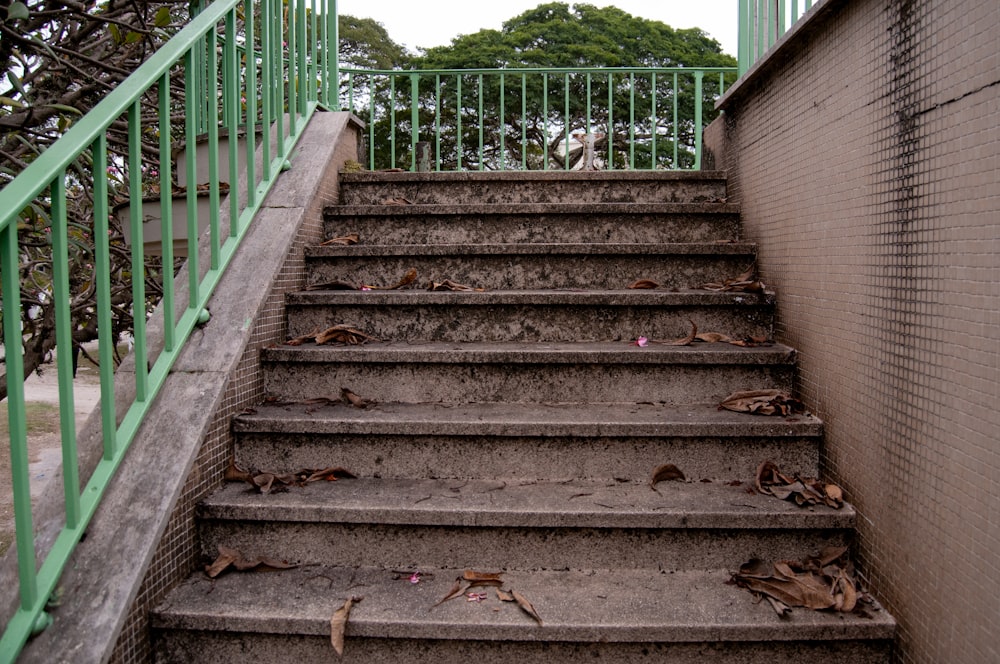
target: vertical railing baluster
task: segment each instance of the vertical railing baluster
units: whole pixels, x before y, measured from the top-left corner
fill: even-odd
[[[548,125],[548,72],[543,72],[543,129],[544,133],[543,146],[543,170],[549,170],[548,149],[549,142]]]
[[[440,74],[436,74],[435,77],[435,171],[439,172],[441,169],[441,129],[440,125],[441,111],[441,79]]]
[[[651,76],[651,166],[651,170],[655,170],[657,165],[657,144],[658,122],[657,123],[656,73],[652,71]]]
[[[136,401],[146,401],[148,392],[148,371],[146,349],[145,280],[143,216],[143,188],[141,125],[141,106],[138,101],[131,105],[128,115],[128,156],[130,229],[131,233],[132,311],[135,366]],[[54,255],[53,260],[53,268],[58,264]]]
[[[228,182],[230,186],[229,195],[229,214],[230,220],[229,237],[235,237],[238,232],[239,208],[239,163],[238,143],[241,99],[241,86],[238,74],[238,52],[236,46],[236,27],[237,15],[235,8],[227,14],[225,25],[225,42],[223,48],[223,98],[224,126],[228,128],[229,136],[227,157],[229,164]],[[255,65],[254,45],[248,38],[246,46],[247,69]],[[248,118],[248,125],[252,128],[254,123]],[[248,141],[253,142],[252,132],[248,137]],[[248,193],[251,186],[248,181]]]
[[[253,16],[253,11],[249,11],[244,22],[245,39],[247,44],[244,86],[236,86],[235,95],[245,97],[246,101],[245,124],[246,147],[245,160],[245,172],[247,195],[246,207],[253,207],[257,205],[256,143],[258,115],[257,64],[254,52],[256,22]],[[270,180],[272,172],[268,165],[270,161],[269,138],[269,123],[266,118],[262,118],[261,131],[263,147],[262,169],[264,173],[262,179]],[[230,225],[235,236],[239,231],[239,215],[235,215]],[[237,199],[237,188],[235,178],[231,184],[230,194]],[[262,87],[261,104],[265,103],[267,96]],[[261,21],[262,30],[266,23],[262,14]],[[237,83],[240,79],[237,71],[236,78]]]
[[[417,171],[417,144],[419,141],[419,73],[412,73],[409,75],[411,90],[411,115],[410,119],[411,125],[411,171]]]
[[[34,532],[31,499],[24,388],[23,340],[20,314],[3,315],[7,392],[8,436],[10,445],[12,492],[14,507],[15,534],[21,609],[30,612],[39,600],[34,543]],[[0,277],[4,302],[20,304],[21,300],[20,278],[20,256],[17,233],[17,223],[8,223],[0,232]]]
[[[702,135],[703,127],[703,83],[704,71],[698,70],[694,72],[695,84],[695,157],[694,170],[701,170],[702,146],[703,139]]]
[[[463,147],[462,124],[462,114],[463,110],[462,97],[462,78],[461,74],[456,74],[456,86],[457,90],[456,95],[457,99],[456,114],[457,165],[456,170],[462,171],[462,157]]]
[[[629,72],[630,104],[629,139],[630,146],[629,169],[635,170],[635,76],[634,72]]]
[[[50,189],[51,203],[52,275],[53,301],[56,322],[57,352],[56,358],[58,381],[60,426],[63,478],[63,486],[66,527],[74,530],[79,527],[81,516],[79,466],[78,462],[73,383],[74,378],[72,333],[73,325],[70,309],[71,292],[69,283],[68,226],[66,203],[66,172],[60,172],[52,182]],[[129,172],[132,185],[138,182],[140,186],[130,191],[130,200],[141,200],[141,174],[134,177]],[[134,114],[137,122],[139,105],[137,101],[130,110],[130,122],[129,141],[135,140],[138,145],[138,131],[132,132],[131,122]],[[139,254],[141,276],[141,244],[133,243],[133,255]],[[145,322],[144,310],[141,315],[135,314],[137,334],[140,330],[138,323],[140,318]],[[137,400],[140,386],[139,375],[137,371]]]
[[[527,170],[527,75],[524,73],[521,74],[521,118],[522,140],[522,170]]]
[[[158,99],[159,153],[161,233],[161,277],[163,292],[162,299],[164,347],[165,352],[173,352],[176,346],[174,316],[174,292],[173,263],[174,259],[172,226],[173,220],[173,197],[171,149],[172,144],[170,90],[170,72],[166,72],[160,79]]]
[[[564,106],[565,140],[564,170],[569,170],[570,166],[570,137],[571,127],[570,114],[569,73],[564,73]]]
[[[505,76],[502,71],[499,76],[500,104],[498,124],[500,145],[500,170],[505,170]]]
[[[389,97],[390,109],[390,124],[389,128],[390,132],[390,162],[389,167],[394,169],[397,165],[396,156],[396,118],[395,75],[389,73],[390,91]]]
[[[608,112],[607,133],[606,137],[608,142],[608,170],[614,170],[614,164],[614,92],[613,73],[608,72]]]
[[[208,132],[209,231],[210,237],[210,269],[215,270],[219,269],[220,259],[219,212],[220,202],[218,158],[219,132],[219,102],[218,87],[219,83],[218,58],[210,57],[208,63],[210,91],[208,105],[210,121],[207,126]],[[218,35],[216,30],[212,30],[208,36],[209,51],[214,54],[218,51]],[[231,140],[236,141],[234,130]]]
[[[198,225],[197,202],[197,159],[188,157],[185,162],[187,179],[186,202],[188,288],[188,309],[196,306],[199,286]],[[196,128],[193,123],[187,121],[185,129],[185,144],[191,156],[196,144]],[[192,111],[198,100],[193,99],[195,91],[191,85],[192,77],[185,76],[185,101],[186,111]],[[193,51],[189,51],[185,57],[185,70],[196,63]],[[191,113],[186,113],[187,118],[193,117]]]
[[[95,177],[93,193],[94,241],[94,278],[96,289],[99,347],[98,351],[101,394],[100,403],[104,454],[103,459],[110,462],[114,457],[117,445],[114,388],[114,351],[117,340],[114,336],[111,314],[109,224],[108,185],[106,177]],[[108,166],[107,134],[101,134],[92,145],[93,173],[103,173]],[[195,65],[195,53],[190,49],[186,55],[190,64]],[[188,144],[194,145],[194,122],[191,122],[191,139]],[[188,85],[194,89],[194,81],[188,77]],[[195,118],[193,104],[189,118]],[[195,159],[189,159],[188,163],[194,163]]]
[[[673,86],[672,97],[672,138],[673,146],[672,157],[673,169],[680,169],[678,144],[679,140],[679,111],[678,104],[679,86],[678,73],[674,71],[672,79]]]
[[[479,137],[478,156],[478,170],[483,172],[484,168],[484,87],[483,74],[479,73],[478,76],[478,130]]]

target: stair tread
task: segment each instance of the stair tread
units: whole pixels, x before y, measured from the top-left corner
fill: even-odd
[[[266,361],[305,362],[356,362],[379,363],[422,362],[455,363],[568,364],[738,364],[744,365],[794,364],[796,350],[782,344],[752,347],[740,347],[730,344],[708,343],[686,346],[651,343],[646,347],[620,342],[427,342],[415,343],[385,341],[352,346],[317,345],[310,341],[297,346],[285,345],[262,348],[262,359]]]
[[[624,478],[620,481],[512,481],[448,479],[390,479],[360,478],[314,483],[275,494],[259,494],[241,483],[230,483],[206,498],[199,507],[199,517],[227,520],[281,522],[385,524],[424,526],[539,528],[605,528],[708,529],[845,529],[854,527],[855,511],[849,504],[839,509],[822,506],[803,508],[790,501],[781,500],[752,491],[752,482],[697,481],[663,481],[652,488],[644,478]],[[335,463],[335,453],[330,453],[330,462]]]
[[[234,431],[440,435],[541,436],[644,436],[787,437],[818,436],[822,434],[822,421],[810,414],[764,417],[718,409],[717,404],[700,404],[681,406],[635,403],[550,404],[546,403],[481,403],[459,404],[417,403],[379,403],[365,409],[349,407],[337,402],[326,404],[294,402],[279,405],[265,404],[234,418]]]
[[[467,291],[432,291],[421,289],[377,290],[368,291],[350,290],[326,290],[319,288],[313,290],[292,292],[285,297],[290,304],[325,304],[330,303],[392,305],[441,304],[481,305],[486,304],[527,305],[547,306],[556,305],[582,305],[595,304],[620,306],[760,306],[773,304],[774,293],[770,291],[763,294],[699,290],[613,289],[605,290],[583,289],[543,289]]]
[[[726,570],[673,572],[665,570],[515,571],[504,573],[505,588],[516,590],[531,602],[545,624],[540,626],[514,604],[498,602],[493,588],[476,589],[487,592],[487,600],[473,603],[461,597],[433,606],[449,593],[460,570],[422,568],[422,581],[410,584],[407,570],[310,565],[271,573],[244,574],[230,573],[211,580],[198,572],[173,591],[153,613],[153,626],[160,628],[243,631],[329,636],[331,615],[351,596],[364,596],[352,609],[347,626],[346,650],[350,652],[351,637],[539,641],[675,642],[858,639],[891,639],[896,622],[885,612],[874,606],[870,617],[795,609],[788,618],[779,618],[766,602],[758,602],[746,591],[726,583],[732,573]]]
[[[541,215],[550,214],[627,214],[631,215],[654,214],[688,214],[692,213],[723,214],[739,214],[740,205],[713,201],[709,202],[642,203],[511,203],[502,205],[492,204],[417,204],[407,205],[349,204],[326,206],[323,212],[328,216],[345,217],[363,215],[373,216],[452,215],[500,215],[523,214]]]
[[[413,256],[528,255],[700,255],[753,255],[756,251],[756,243],[726,240],[714,242],[624,243],[613,242],[595,243],[452,243],[402,244],[368,244],[312,246],[305,247],[305,256],[315,258],[334,257]]]

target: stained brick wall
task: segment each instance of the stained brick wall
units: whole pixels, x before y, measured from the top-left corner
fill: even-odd
[[[779,293],[779,338],[800,350],[800,394],[826,424],[824,471],[843,485],[860,514],[859,561],[872,587],[901,623],[896,660],[912,664],[1000,662],[1000,393],[1000,3],[995,0],[830,0],[818,3],[818,15],[723,101],[724,147],[713,139],[716,164],[730,171],[730,197],[741,203],[746,237],[760,243],[759,268],[763,279]]]

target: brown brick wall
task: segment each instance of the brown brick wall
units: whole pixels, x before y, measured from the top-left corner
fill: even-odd
[[[823,470],[843,485],[860,514],[859,559],[873,589],[901,623],[896,659],[910,664],[1000,662],[1000,413],[1000,59],[1000,3],[995,0],[833,0],[820,4],[827,10],[725,99],[725,149],[717,164],[730,170],[730,197],[742,204],[745,236],[759,243],[760,275],[778,293],[780,339],[800,349],[800,395],[827,423]]]

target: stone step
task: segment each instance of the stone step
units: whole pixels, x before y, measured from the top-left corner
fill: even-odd
[[[241,483],[231,483],[211,495],[198,507],[198,526],[203,555],[213,556],[220,544],[258,555],[318,564],[519,569],[614,569],[619,567],[681,570],[735,567],[751,557],[773,560],[800,557],[813,548],[848,545],[856,518],[852,506],[801,508],[792,502],[750,492],[746,483],[664,481],[651,488],[648,482],[560,482],[359,478],[316,483],[265,496]]]
[[[621,244],[369,245],[306,247],[305,255],[311,272],[310,284],[339,281],[384,287],[393,286],[411,268],[417,271],[416,286],[449,279],[471,287],[491,290],[576,289],[621,289],[640,279],[651,279],[666,289],[700,288],[706,282],[716,282],[737,276],[752,266],[755,260],[755,246],[751,243]]]
[[[389,199],[404,198],[414,204],[453,204],[458,201],[468,204],[570,203],[638,203],[725,202],[726,184],[724,171],[666,171],[652,172],[630,171],[578,172],[556,171],[506,171],[502,172],[396,173],[375,172],[341,173],[341,203],[348,205],[380,205]]]
[[[330,617],[350,596],[364,598],[352,608],[347,624],[343,661],[430,664],[501,663],[567,664],[596,659],[623,664],[661,662],[684,664],[719,662],[747,664],[797,664],[808,661],[888,664],[895,622],[876,605],[870,617],[796,609],[790,618],[780,619],[766,602],[756,602],[748,592],[728,584],[730,569],[685,572],[669,570],[533,571],[504,573],[505,587],[519,591],[533,606],[544,623],[540,625],[512,603],[498,601],[493,588],[485,588],[487,600],[471,603],[464,596],[434,606],[450,589],[461,570],[424,568],[421,582],[411,584],[405,570],[344,566],[310,566],[272,573],[228,574],[213,581],[197,573],[174,591],[152,614],[152,626],[156,633],[156,661],[161,664],[278,661],[322,662],[335,659],[330,643]]]
[[[338,398],[343,387],[374,402],[445,403],[494,402],[525,403],[623,403],[646,402],[672,404],[717,403],[736,390],[791,389],[796,351],[779,343],[769,347],[743,348],[721,343],[686,347],[659,345],[640,347],[623,343],[440,343],[412,344],[391,342],[347,347],[320,346],[310,343],[299,346],[275,346],[262,349],[261,365],[266,393],[285,402],[323,397]]]
[[[739,239],[739,207],[733,204],[711,203],[626,204],[618,203],[564,204],[523,203],[500,205],[344,205],[327,207],[324,211],[324,228],[327,239],[357,233],[362,244],[487,244],[510,243],[651,243],[735,241]]]
[[[368,291],[319,290],[290,293],[286,298],[289,337],[295,337],[338,324],[350,324],[381,340],[478,342],[501,341],[628,341],[643,336],[664,341],[687,336],[693,322],[701,332],[719,332],[735,339],[770,337],[773,331],[774,294],[724,293],[705,291],[623,290],[601,291],[548,291],[429,292],[424,290]]]
[[[481,403],[459,405],[382,403],[362,410],[339,403],[264,405],[233,419],[236,460],[240,467],[292,473],[304,468],[343,466],[360,476],[390,479],[419,478],[452,478],[508,481],[625,480],[638,483],[650,477],[655,467],[672,462],[691,479],[750,480],[763,460],[770,460],[786,471],[816,477],[822,424],[815,416],[763,417],[721,410],[714,404],[678,408],[647,404],[603,404],[559,405]]]

